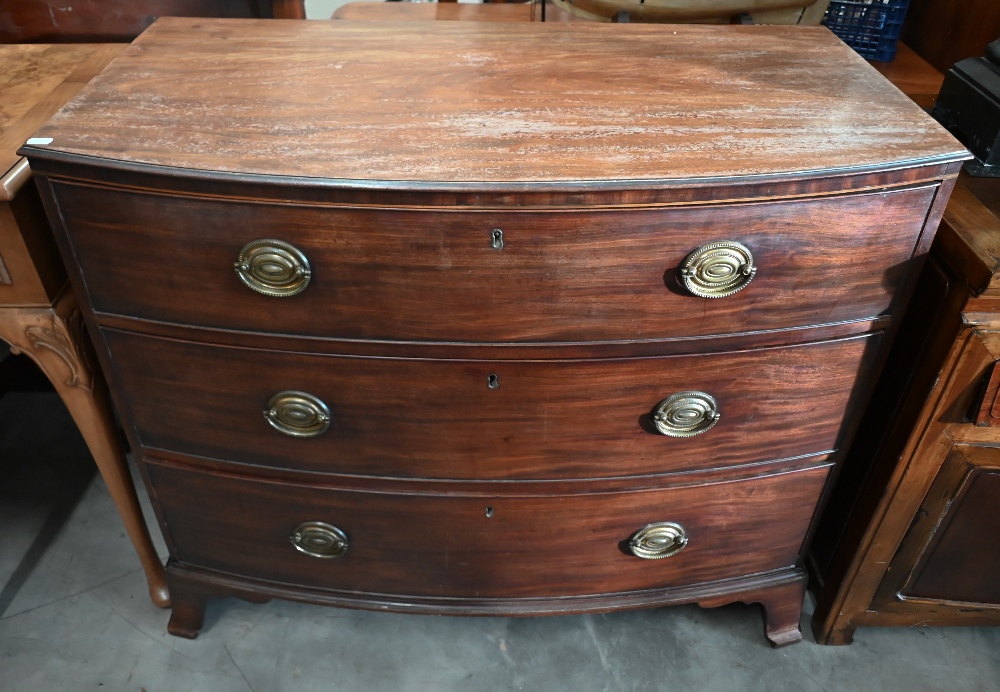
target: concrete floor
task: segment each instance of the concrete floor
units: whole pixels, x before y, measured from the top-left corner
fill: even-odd
[[[0,692],[111,690],[208,692],[299,690],[395,691],[604,690],[755,690],[808,692],[845,690],[970,691],[1000,690],[1000,628],[860,629],[852,647],[818,647],[808,633],[808,613],[803,619],[804,643],[773,651],[763,637],[760,609],[737,604],[709,611],[692,606],[600,615],[517,619],[436,617],[352,611],[274,601],[258,606],[231,599],[211,603],[202,635],[193,642],[166,634],[168,612],[155,608],[148,599],[142,572],[104,485],[56,394],[42,391],[8,391],[0,397],[0,587]]]

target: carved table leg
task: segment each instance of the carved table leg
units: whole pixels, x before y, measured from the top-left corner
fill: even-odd
[[[735,602],[758,603],[763,606],[765,613],[765,634],[774,649],[801,641],[802,635],[799,625],[807,581],[805,572],[797,569],[794,574],[771,586],[766,586],[749,591],[731,594],[698,602],[703,607],[715,607]]]
[[[152,544],[117,433],[105,383],[87,356],[89,345],[75,301],[70,294],[66,293],[57,300],[56,308],[0,308],[0,337],[10,344],[12,352],[25,354],[35,362],[52,383],[77,425],[103,477],[144,569],[151,599],[159,608],[171,605],[163,567]]]

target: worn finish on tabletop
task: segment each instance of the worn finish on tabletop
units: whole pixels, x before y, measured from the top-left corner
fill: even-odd
[[[800,174],[805,171],[901,166],[915,160],[962,155],[954,139],[903,96],[886,89],[885,81],[838,39],[823,28],[748,26],[729,29],[724,43],[715,39],[718,28],[701,26],[624,26],[457,23],[245,22],[166,18],[126,50],[127,60],[113,65],[38,135],[55,137],[51,150],[161,166],[283,176],[436,183],[480,182],[548,184]],[[412,45],[421,45],[421,60],[412,60]]]
[[[767,638],[776,646],[796,642],[805,580],[801,559],[822,501],[890,345],[964,153],[948,135],[825,31],[766,28],[316,23],[305,25],[168,20],[156,23],[90,90],[43,131],[53,145],[26,147],[106,366],[172,555],[167,570],[175,606],[169,632],[196,637],[208,597],[289,598],[331,605],[459,614],[543,614],[696,602],[708,607],[741,600],[765,605]],[[752,282],[728,298],[698,298],[679,279],[685,256],[709,242],[740,242],[755,260],[732,268]],[[241,248],[260,238],[286,241],[305,255],[292,282],[309,284],[297,295],[276,298],[252,291],[239,276]],[[716,423],[696,438],[658,435],[654,407],[681,391]],[[326,522],[346,532],[347,555],[326,561],[297,551],[291,539],[305,522]],[[659,560],[641,559],[629,546],[637,531],[663,521],[689,540],[681,552]],[[301,438],[271,429],[280,391],[294,403],[281,414],[326,431]],[[335,530],[309,524],[321,539],[342,541]],[[699,414],[692,408],[673,417],[675,428]]]

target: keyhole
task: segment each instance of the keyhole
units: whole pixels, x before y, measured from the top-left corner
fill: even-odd
[[[486,507],[485,514],[486,518],[492,518],[494,514],[494,508],[490,506]]]
[[[499,382],[497,374],[490,374],[488,377],[488,389],[497,389],[499,386]]]
[[[493,249],[502,249],[504,245],[503,237],[503,233],[501,229],[493,229],[492,236],[491,245]]]

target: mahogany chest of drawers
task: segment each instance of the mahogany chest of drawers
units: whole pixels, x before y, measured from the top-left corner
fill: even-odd
[[[841,449],[851,437],[964,155],[962,147],[823,28],[272,23],[170,19],[157,22],[26,146],[167,540],[174,634],[196,636],[207,597],[288,598],[335,605],[450,614],[551,614],[693,602],[759,602],[765,605],[768,637],[775,645],[796,641],[805,576],[800,560]]]

